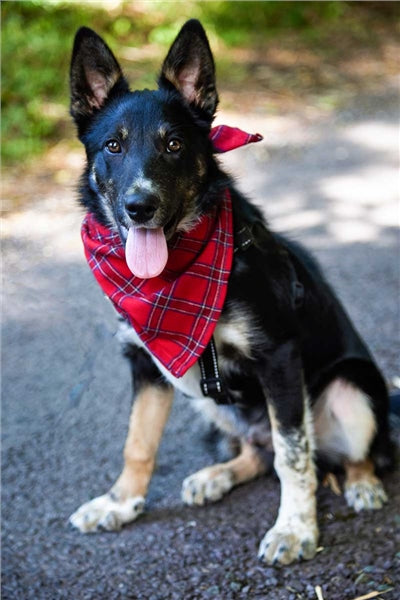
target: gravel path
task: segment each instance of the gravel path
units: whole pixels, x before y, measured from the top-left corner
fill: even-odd
[[[275,518],[279,499],[278,479],[268,476],[233,491],[220,503],[200,509],[183,507],[180,498],[180,483],[187,474],[218,459],[218,452],[207,437],[207,431],[183,398],[177,398],[163,441],[145,515],[118,533],[102,533],[84,536],[67,528],[67,518],[82,502],[105,491],[119,472],[130,407],[130,384],[127,364],[120,360],[113,317],[84,261],[79,236],[80,217],[69,184],[37,197],[32,196],[23,208],[9,215],[4,224],[5,300],[3,306],[3,569],[2,598],[12,600],[44,599],[109,600],[127,598],[148,600],[243,599],[295,600],[317,598],[315,587],[320,585],[324,600],[348,600],[378,590],[382,599],[394,600],[400,597],[400,471],[384,477],[391,502],[383,511],[356,516],[328,487],[319,489],[320,551],[314,560],[284,568],[264,567],[256,558],[258,543]],[[223,115],[227,124],[247,126],[266,135],[264,144],[236,151],[225,159],[241,179],[240,186],[264,207],[272,225],[306,243],[317,255],[389,380],[400,374],[399,357],[398,117],[396,89],[372,97],[356,99],[353,105],[333,116],[315,119],[302,115],[262,119],[258,116]]]

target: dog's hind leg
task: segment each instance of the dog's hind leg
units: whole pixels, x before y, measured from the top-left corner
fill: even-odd
[[[335,462],[343,463],[346,475],[345,486],[345,498],[349,506],[353,507],[357,512],[368,509],[380,509],[387,500],[382,483],[375,475],[373,461],[369,458],[371,445],[377,428],[377,424],[370,397],[357,386],[342,378],[336,377],[326,388],[315,405],[315,424],[317,448]]]
[[[203,505],[207,502],[214,502],[219,500],[235,486],[255,478],[260,475],[266,472],[267,466],[254,446],[242,440],[240,452],[237,457],[227,462],[207,467],[186,478],[183,483],[182,490],[182,498],[185,503],[189,505]]]
[[[119,530],[123,524],[134,521],[143,511],[147,490],[154,467],[156,455],[164,428],[169,414],[173,399],[173,390],[169,385],[149,385],[142,386],[135,400],[131,415],[129,429],[124,451],[125,464],[121,474],[115,484],[109,492],[82,505],[70,518],[70,523],[84,533],[100,530]]]

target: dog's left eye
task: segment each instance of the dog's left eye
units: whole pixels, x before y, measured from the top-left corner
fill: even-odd
[[[168,141],[167,148],[167,152],[174,153],[175,153],[181,150],[182,146],[182,145],[180,141],[176,139],[171,139]]]
[[[114,139],[110,139],[112,140],[108,140],[105,144],[105,148],[106,147],[108,151],[114,154],[122,152],[121,151],[121,146],[118,140]]]

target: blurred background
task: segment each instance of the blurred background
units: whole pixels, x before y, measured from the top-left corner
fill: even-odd
[[[201,19],[206,28],[216,57],[218,80],[222,99],[221,108],[270,116],[301,111],[311,117],[339,109],[360,93],[373,93],[399,70],[397,41],[399,5],[395,2],[232,2],[220,1],[150,2],[113,0],[71,2],[34,0],[2,3],[2,157],[6,210],[26,201],[31,194],[45,186],[66,183],[80,160],[73,151],[77,148],[68,112],[68,75],[71,46],[76,29],[82,25],[90,26],[102,34],[118,57],[133,87],[153,87],[162,56],[185,20],[192,17]],[[39,158],[41,171],[38,177],[35,163]],[[18,190],[14,187],[15,176],[19,182]]]

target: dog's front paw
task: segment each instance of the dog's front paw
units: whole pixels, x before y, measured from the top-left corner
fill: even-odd
[[[69,523],[83,533],[89,533],[103,530],[110,531],[116,531],[121,529],[122,525],[134,520],[143,512],[145,500],[142,496],[133,497],[123,501],[115,501],[110,494],[104,494],[82,505],[69,519]]]
[[[307,560],[313,558],[316,552],[317,547],[318,533],[317,528],[313,527],[309,529],[302,527],[298,530],[293,524],[285,526],[277,524],[268,531],[261,542],[258,555],[260,559],[269,564],[281,563],[287,565],[296,560]]]
[[[215,502],[221,499],[227,492],[231,490],[234,485],[234,480],[232,472],[228,469],[219,469],[216,467],[208,467],[186,478],[183,483],[182,488],[182,500],[189,505],[203,505],[207,502]]]
[[[368,479],[351,483],[345,485],[345,491],[344,495],[348,505],[353,508],[357,512],[364,510],[376,510],[382,508],[388,499],[382,484],[378,479],[374,478],[370,480]]]

